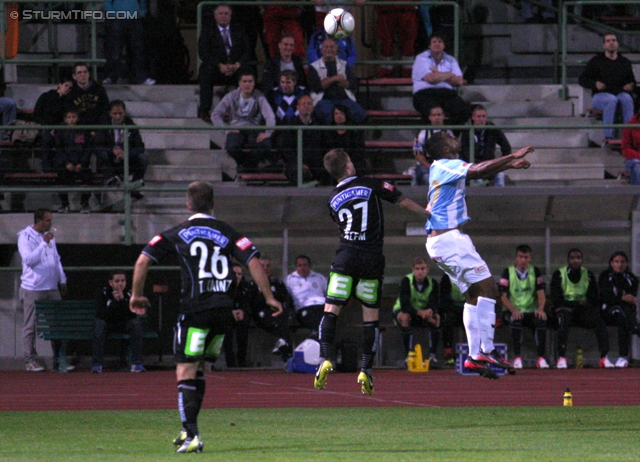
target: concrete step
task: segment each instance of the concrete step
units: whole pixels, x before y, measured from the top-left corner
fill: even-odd
[[[531,130],[533,131],[504,132],[513,149],[525,146],[532,146],[536,148],[587,148],[589,144],[588,141],[588,134],[582,131],[571,131]]]
[[[561,117],[490,117],[490,121],[499,126],[512,126],[516,127],[529,126],[559,126],[588,125],[596,125],[600,123],[593,118],[589,118],[572,116],[565,116]]]
[[[538,101],[542,99],[549,100],[558,100],[561,86],[556,84],[536,85],[528,85],[502,85],[498,86],[492,85],[467,85],[462,87],[461,91],[461,95],[465,100],[477,102],[488,101],[496,102],[501,101]]]
[[[186,182],[200,180],[215,182],[222,181],[222,170],[220,165],[202,166],[182,166],[160,165],[150,165],[145,176],[145,180],[154,181],[182,181]]]
[[[149,149],[188,149],[205,150],[209,148],[210,144],[209,135],[208,131],[163,130],[141,130],[141,134],[145,143],[145,147]]]
[[[566,180],[604,180],[604,165],[595,163],[574,163],[566,164],[554,163],[552,164],[532,163],[531,168],[524,170],[510,170],[505,173],[506,177],[515,182],[522,180],[529,181]]]
[[[126,101],[127,111],[132,118],[195,118],[197,115],[197,109],[198,105],[197,101],[173,102],[160,102],[138,101]]]
[[[91,49],[90,47],[91,27],[89,23],[76,24],[60,23],[52,23],[52,36],[55,40],[53,46],[61,53],[90,53]],[[20,24],[20,30],[18,42],[18,49],[20,53],[28,54],[37,53],[50,53],[49,34],[48,24],[44,23],[31,23],[25,22]],[[102,57],[102,39],[100,38],[97,49],[100,57]],[[102,28],[102,24],[97,23],[98,27]],[[102,33],[97,36],[101,37]]]
[[[182,118],[178,117],[168,118],[146,117],[138,117],[134,119],[135,125],[146,126],[157,126],[178,127],[176,128],[185,127],[209,127],[211,126],[198,118]]]
[[[227,159],[228,156],[224,150],[190,150],[152,149],[147,151],[150,163],[154,165],[193,166],[193,165],[204,166],[218,163],[223,159]]]
[[[142,101],[158,103],[172,102],[191,103],[197,103],[199,99],[198,93],[199,87],[195,85],[154,85],[150,86],[144,85],[107,85],[105,87],[109,95],[109,99],[120,99],[126,102],[128,107],[130,101]]]

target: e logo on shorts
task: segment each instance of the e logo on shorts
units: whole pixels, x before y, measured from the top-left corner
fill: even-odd
[[[335,273],[331,273],[327,293],[330,297],[346,299],[350,296],[352,288],[352,278],[348,276]]]
[[[360,280],[356,288],[356,295],[359,300],[374,304],[377,300],[377,296],[378,280]]]
[[[203,355],[205,348],[205,341],[209,331],[208,329],[198,329],[192,327],[188,330],[184,354],[188,356],[194,356]]]

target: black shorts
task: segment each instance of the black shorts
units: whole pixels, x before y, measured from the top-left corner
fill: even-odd
[[[336,253],[332,263],[327,291],[326,302],[332,304],[342,306],[347,303],[352,294],[366,306],[370,308],[376,308],[380,307],[382,286],[385,264],[385,259],[383,253],[373,252],[368,252],[348,247],[340,247]]]
[[[219,308],[184,314],[180,316],[174,330],[174,358],[176,363],[189,363],[204,361],[214,362],[220,354],[225,333],[229,332],[234,323],[234,319],[230,308]]]

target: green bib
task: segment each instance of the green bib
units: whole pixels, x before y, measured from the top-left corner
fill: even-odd
[[[425,283],[427,286],[423,292],[419,292],[416,288],[414,284],[415,277],[413,273],[411,273],[406,276],[409,279],[411,291],[411,305],[415,310],[424,309],[427,305],[428,301],[433,288],[433,279],[427,275],[425,279]],[[399,296],[393,307],[393,311],[396,312],[401,310],[401,304]]]
[[[586,297],[589,285],[588,270],[582,266],[581,271],[581,276],[579,282],[576,284],[570,281],[567,272],[567,267],[564,267],[559,270],[562,278],[562,287],[564,294],[564,298],[568,301],[586,301]]]
[[[509,299],[514,306],[519,310],[523,312],[531,312],[535,311],[537,307],[536,298],[536,287],[535,270],[533,266],[530,266],[527,276],[524,280],[520,279],[516,271],[515,265],[513,265],[508,268],[509,274]],[[505,311],[508,309],[504,308],[502,309]]]

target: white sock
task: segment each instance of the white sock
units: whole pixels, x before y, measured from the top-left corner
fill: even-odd
[[[465,327],[469,349],[469,356],[474,359],[477,359],[480,351],[481,340],[480,333],[480,327],[478,319],[478,311],[476,306],[471,304],[465,303],[463,313],[463,322]]]
[[[494,343],[495,319],[496,321],[495,307],[496,301],[485,297],[478,297],[477,308],[480,329],[481,347],[483,352],[488,353],[492,352],[495,348]]]

